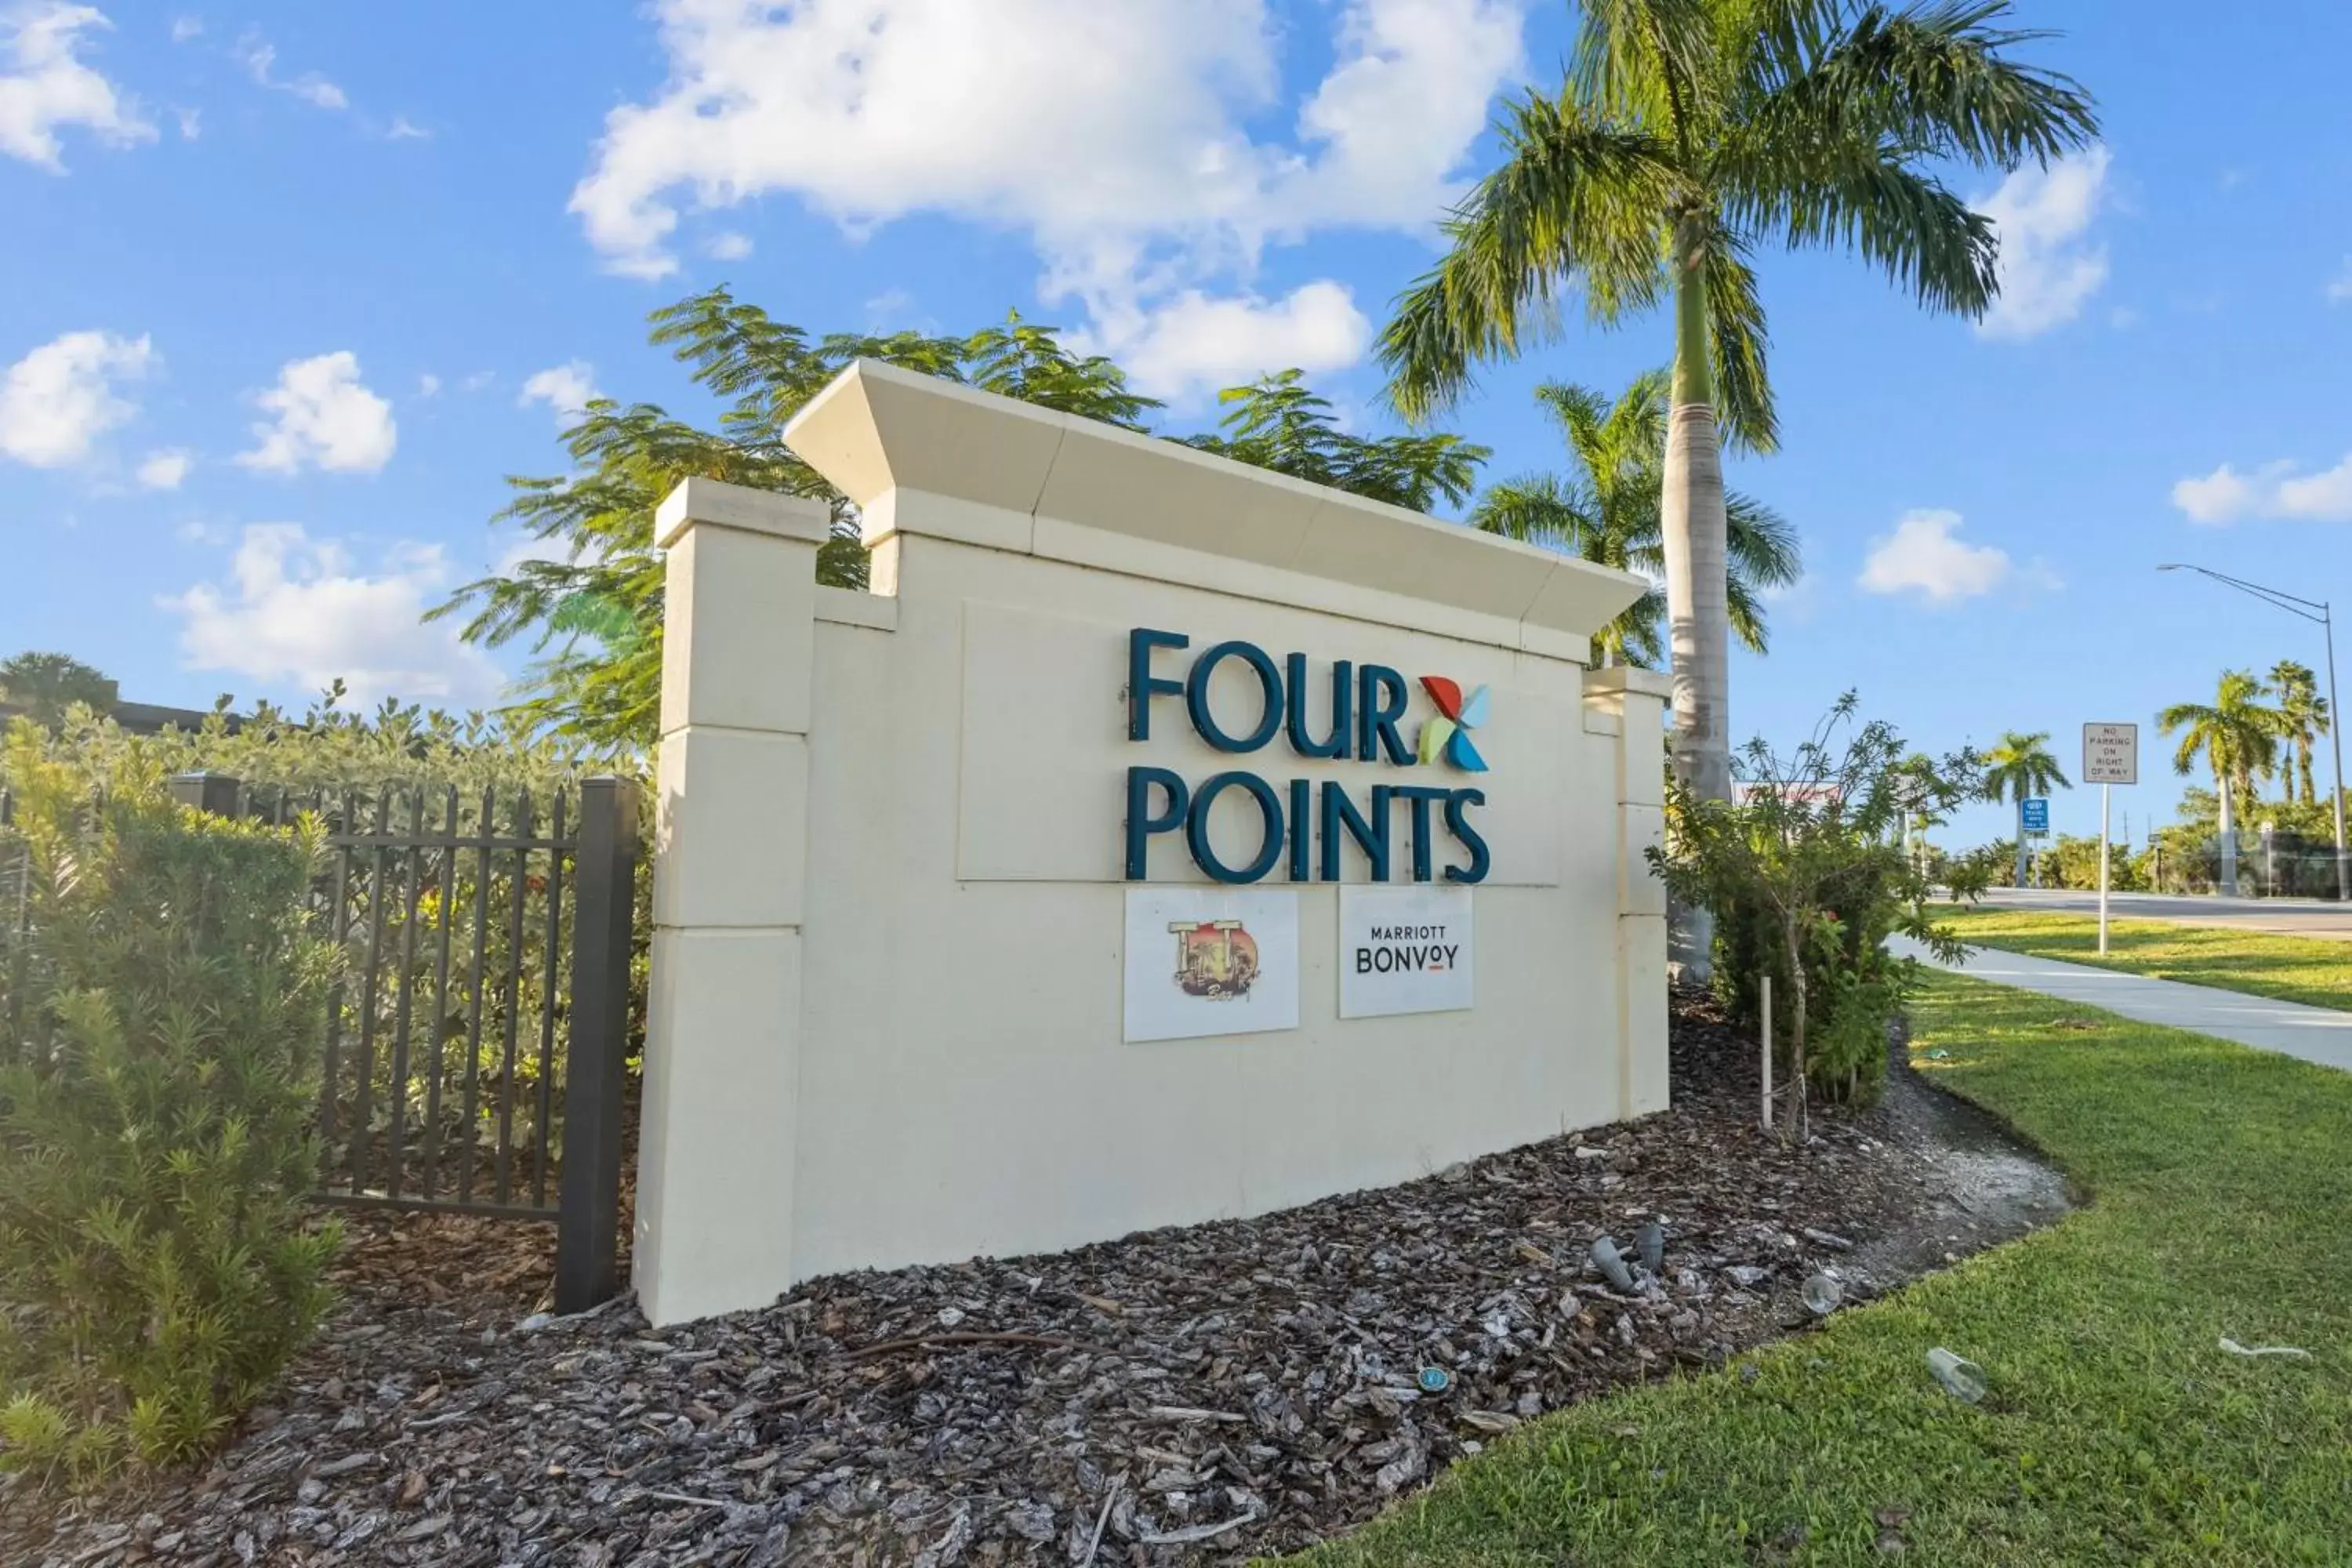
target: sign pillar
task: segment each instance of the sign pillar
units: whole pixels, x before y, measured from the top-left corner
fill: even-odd
[[[2137,723],[2084,723],[2083,730],[2083,775],[2085,783],[2096,782],[2101,786],[2101,847],[2098,908],[2098,953],[2105,957],[2109,950],[2110,827],[2110,786],[2118,784],[2128,785],[2137,784]]]
[[[2098,954],[2107,956],[2109,949],[2109,922],[2110,849],[2109,812],[2111,786],[2104,782],[2101,785],[2101,851],[2098,894]]]
[[[641,1310],[655,1326],[771,1303],[792,1281],[801,1032],[801,946],[804,896],[816,553],[831,529],[823,502],[694,478],[678,485],[656,510],[656,543],[667,551],[651,962],[632,1269]]]

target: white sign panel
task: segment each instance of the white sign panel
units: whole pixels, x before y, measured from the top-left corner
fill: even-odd
[[[1472,892],[1468,887],[1428,885],[1388,887],[1343,885],[1339,898],[1339,1016],[1351,1018],[1466,1009],[1474,1005]]]
[[[1129,1043],[1292,1029],[1299,1026],[1299,960],[1296,893],[1171,888],[1130,888],[1126,894],[1124,1039]]]
[[[2095,784],[2132,785],[2137,784],[2137,723],[2085,723],[2084,727],[2083,782],[2087,784]]]

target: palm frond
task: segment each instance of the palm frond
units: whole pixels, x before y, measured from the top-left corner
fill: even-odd
[[[1763,603],[1757,590],[1741,573],[1727,573],[1726,584],[1727,617],[1732,632],[1751,653],[1762,655],[1769,653],[1769,637]]]
[[[1888,139],[1911,153],[2007,169],[2088,145],[2098,134],[2096,110],[2088,93],[2069,76],[2014,60],[2009,51],[2053,36],[2046,32],[2000,27],[2012,8],[2008,0],[1941,0],[1895,12],[1880,4],[1864,6],[1835,35],[1822,33],[1771,59],[1775,69],[1756,73],[1751,96],[1735,110],[1734,119],[1769,142],[1787,146],[1875,145]]]
[[[1603,323],[1656,302],[1664,286],[1658,221],[1681,177],[1670,145],[1649,132],[1597,121],[1573,102],[1530,96],[1507,104],[1500,129],[1507,160],[1480,184],[1444,226],[1449,245],[1446,256],[1398,298],[1379,353],[1391,376],[1389,399],[1406,418],[1420,421],[1471,388],[1476,364],[1508,358],[1557,332],[1560,298],[1572,284],[1583,289],[1589,318]]]
[[[1737,491],[1727,493],[1727,557],[1733,573],[1759,588],[1793,585],[1803,574],[1801,545],[1796,529],[1773,509],[1750,496]]]
[[[1710,314],[1710,354],[1716,387],[1717,410],[1727,441],[1735,449],[1768,454],[1777,449],[1777,415],[1767,373],[1768,331],[1754,274],[1744,258],[1745,246],[1734,236],[1719,229],[1706,254],[1704,268]]]
[[[1479,531],[1591,559],[1586,551],[1605,537],[1588,494],[1573,482],[1551,474],[1538,474],[1493,486],[1481,497],[1467,519]]]
[[[1683,147],[1689,147],[1715,112],[1714,89],[1723,74],[1717,67],[1717,33],[1706,0],[1585,0],[1570,70],[1571,84],[1584,108],[1596,116],[1654,127]]]

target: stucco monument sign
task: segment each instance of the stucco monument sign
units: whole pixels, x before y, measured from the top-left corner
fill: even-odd
[[[668,552],[653,960],[634,1266],[643,1308],[656,1323],[764,1304],[800,1279],[834,1271],[1071,1247],[1150,1226],[1255,1213],[1416,1176],[1464,1158],[1664,1105],[1664,897],[1641,855],[1662,830],[1661,679],[1582,666],[1590,635],[1642,591],[1633,578],[1124,431],[867,363],[848,370],[787,428],[786,442],[859,508],[873,592],[819,588],[814,564],[831,521],[818,503],[691,479],[663,504],[658,535]]]

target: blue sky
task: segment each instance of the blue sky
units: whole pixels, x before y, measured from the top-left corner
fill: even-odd
[[[1217,384],[1296,363],[1363,428],[1382,424],[1367,343],[1395,291],[1432,259],[1429,217],[1494,155],[1485,127],[1497,91],[1555,81],[1573,15],[1553,0],[1215,0],[1115,7],[1091,0],[660,0],[648,6],[411,2],[394,7],[0,0],[0,649],[60,647],[101,666],[135,699],[203,705],[220,691],[297,700],[338,671],[362,689],[469,704],[495,698],[503,672],[414,616],[515,545],[488,528],[509,473],[558,473],[560,408],[587,391],[711,412],[642,329],[646,310],[717,281],[809,328],[973,329],[1015,306],[1115,353],[1191,428]],[[1810,574],[1775,609],[1775,652],[1735,668],[1734,731],[1790,738],[1846,687],[1932,748],[2046,728],[2068,759],[2084,719],[2142,721],[2144,785],[2118,795],[2136,829],[2178,799],[2151,720],[2163,703],[2209,694],[2221,668],[2320,658],[2315,627],[2153,565],[2181,558],[2352,604],[2352,132],[2336,75],[2352,45],[2352,11],[2320,0],[2273,0],[2261,27],[2215,32],[2210,8],[2156,0],[2025,0],[2019,21],[2068,31],[2032,51],[2099,95],[2104,143],[2053,175],[1954,177],[2003,223],[2007,296],[1987,329],[1924,315],[1860,264],[1828,253],[1763,260],[1785,449],[1733,475],[1800,525]],[[1551,376],[1613,389],[1667,353],[1663,318],[1566,338],[1486,384],[1450,423],[1496,448],[1497,479],[1557,460],[1527,392]],[[2061,831],[2091,829],[2096,797],[2079,790],[2055,806]],[[2003,826],[1988,807],[1948,835],[1964,842]]]

